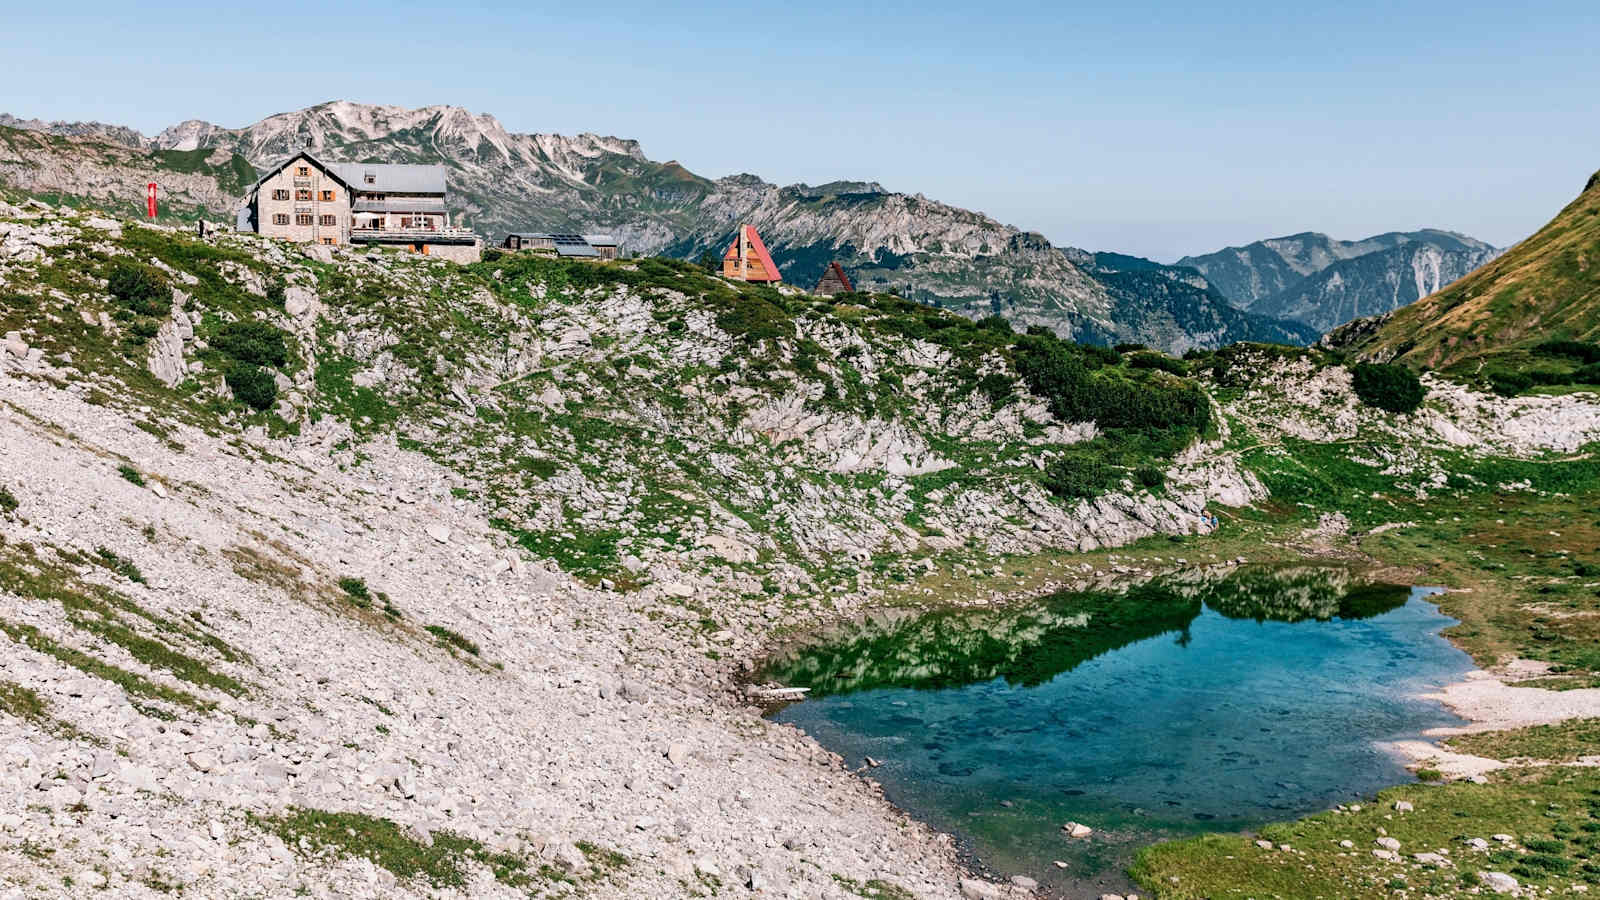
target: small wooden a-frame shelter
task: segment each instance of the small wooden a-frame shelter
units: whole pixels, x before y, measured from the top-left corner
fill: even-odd
[[[854,291],[852,283],[838,262],[830,262],[812,293],[818,295],[832,295],[844,292],[850,292]]]
[[[752,225],[741,225],[733,242],[724,254],[722,266],[722,277],[748,282],[777,283],[782,281],[782,276],[763,242]]]

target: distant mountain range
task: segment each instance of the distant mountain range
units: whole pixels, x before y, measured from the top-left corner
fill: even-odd
[[[1180,260],[1176,265],[1194,269],[1238,307],[1263,316],[1296,320],[1323,332],[1355,318],[1391,311],[1435,292],[1495,258],[1502,251],[1464,235],[1438,230],[1424,230],[1410,233],[1392,232],[1356,241],[1340,241],[1323,234],[1311,232],[1266,240]]]
[[[1515,358],[1538,343],[1552,339],[1600,342],[1600,192],[1600,172],[1590,178],[1582,193],[1539,231],[1474,272],[1438,292],[1392,313],[1354,321],[1328,335],[1329,342],[1367,358],[1470,373],[1482,368],[1491,357]]]
[[[861,181],[777,186],[748,173],[710,180],[673,161],[652,162],[635,141],[592,134],[573,136],[510,133],[494,117],[447,106],[414,109],[333,101],[233,129],[191,119],[148,138],[129,128],[95,123],[61,123],[0,117],[0,127],[59,136],[51,153],[62,162],[52,187],[70,194],[86,172],[63,159],[68,147],[97,158],[98,182],[122,191],[130,182],[95,145],[111,144],[135,153],[125,161],[159,161],[174,153],[195,161],[186,178],[218,170],[217,202],[197,203],[218,218],[231,218],[234,158],[263,168],[303,148],[350,161],[442,163],[449,168],[454,210],[492,241],[511,230],[612,231],[631,251],[694,258],[726,247],[740,222],[756,225],[788,281],[808,288],[832,259],[843,263],[860,289],[888,291],[975,317],[999,313],[1020,326],[1043,325],[1065,337],[1105,343],[1137,341],[1174,352],[1244,341],[1307,343],[1329,326],[1403,296],[1411,283],[1430,283],[1405,274],[1431,263],[1395,258],[1373,268],[1310,281],[1331,267],[1420,241],[1416,235],[1389,235],[1350,244],[1311,234],[1263,242],[1166,266],[1133,257],[1056,247],[1041,235],[1001,223],[985,215]],[[1466,271],[1457,250],[1440,250],[1440,285]],[[6,179],[17,188],[42,190],[38,173]],[[186,197],[205,193],[185,181]],[[1493,250],[1466,238],[1449,236],[1461,243]]]

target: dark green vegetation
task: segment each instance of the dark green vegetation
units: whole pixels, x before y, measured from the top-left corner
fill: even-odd
[[[270,409],[276,401],[277,388],[271,372],[258,366],[241,362],[236,362],[228,366],[224,373],[225,380],[235,399],[256,410],[263,411]]]
[[[284,331],[268,323],[256,320],[246,320],[226,323],[216,330],[210,341],[212,347],[237,361],[255,366],[281,368],[288,362],[289,352]]]
[[[1358,363],[1351,367],[1353,389],[1360,400],[1367,405],[1397,414],[1409,413],[1420,407],[1426,395],[1426,391],[1417,375],[1406,367],[1390,364]]]
[[[1600,345],[1592,342],[1565,340],[1544,341],[1524,351],[1508,351],[1500,354],[1477,376],[1490,388],[1502,396],[1514,396],[1538,388],[1566,388],[1570,386],[1600,387]]]
[[[141,473],[130,465],[122,464],[118,466],[118,474],[125,480],[137,486],[143,487],[146,483]]]
[[[1257,848],[1248,836],[1216,835],[1149,847],[1140,853],[1131,872],[1157,900],[1189,900],[1272,896],[1332,900],[1360,900],[1395,897],[1397,883],[1411,896],[1459,897],[1477,884],[1476,871],[1497,871],[1510,874],[1526,885],[1563,892],[1572,881],[1593,883],[1600,875],[1600,777],[1591,770],[1556,768],[1497,773],[1486,786],[1466,782],[1432,787],[1406,786],[1385,791],[1359,812],[1329,812],[1261,830],[1263,840],[1292,846],[1293,852]],[[1388,862],[1370,855],[1380,827],[1400,842],[1405,862]],[[1466,845],[1468,838],[1487,838],[1494,833],[1513,834],[1516,843],[1477,851]],[[1410,862],[1411,853],[1449,851],[1450,867],[1436,867]],[[1393,814],[1392,805],[1402,799],[1414,804],[1415,812]],[[1342,850],[1340,840],[1352,841],[1355,851]]]
[[[15,512],[19,507],[19,502],[13,493],[5,485],[0,485],[0,514],[8,515]]]
[[[1593,260],[1600,243],[1600,177],[1591,177],[1582,193],[1545,227],[1482,268],[1437,293],[1398,311],[1373,334],[1360,340],[1354,349],[1364,356],[1376,358],[1395,357],[1395,361],[1415,367],[1429,367],[1470,379],[1484,369],[1511,372],[1524,370],[1529,350],[1552,339],[1593,342],[1600,337],[1600,272]]]
[[[167,314],[171,299],[170,287],[164,274],[154,267],[141,263],[123,259],[119,259],[112,263],[107,278],[107,290],[128,312],[136,315],[158,317]]]

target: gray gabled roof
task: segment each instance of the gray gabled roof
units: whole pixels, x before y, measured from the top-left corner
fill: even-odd
[[[444,194],[446,190],[446,173],[443,165],[338,163],[336,167],[339,176],[353,191],[418,194]],[[374,179],[372,183],[366,182],[369,175]]]
[[[446,194],[446,173],[443,165],[404,164],[332,163],[307,150],[301,150],[291,155],[264,172],[247,191],[247,197],[258,189],[262,183],[284,169],[295,160],[302,157],[313,163],[339,181],[349,190],[359,192],[378,192],[412,194]],[[374,183],[369,185],[365,180],[369,173],[374,176]]]
[[[246,193],[247,198],[256,192],[260,185],[284,169],[296,159],[304,158],[316,165],[344,184],[347,189],[351,186],[338,171],[337,164],[330,164],[308,150],[302,150],[291,155],[265,171],[251,186]]]

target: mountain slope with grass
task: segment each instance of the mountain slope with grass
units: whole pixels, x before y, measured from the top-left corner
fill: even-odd
[[[1594,343],[1600,339],[1600,284],[1596,261],[1600,254],[1600,176],[1590,178],[1582,193],[1542,229],[1475,273],[1374,323],[1353,323],[1348,339],[1361,356],[1468,374],[1489,366],[1516,372],[1533,362],[1529,356],[1539,344],[1555,339]]]

